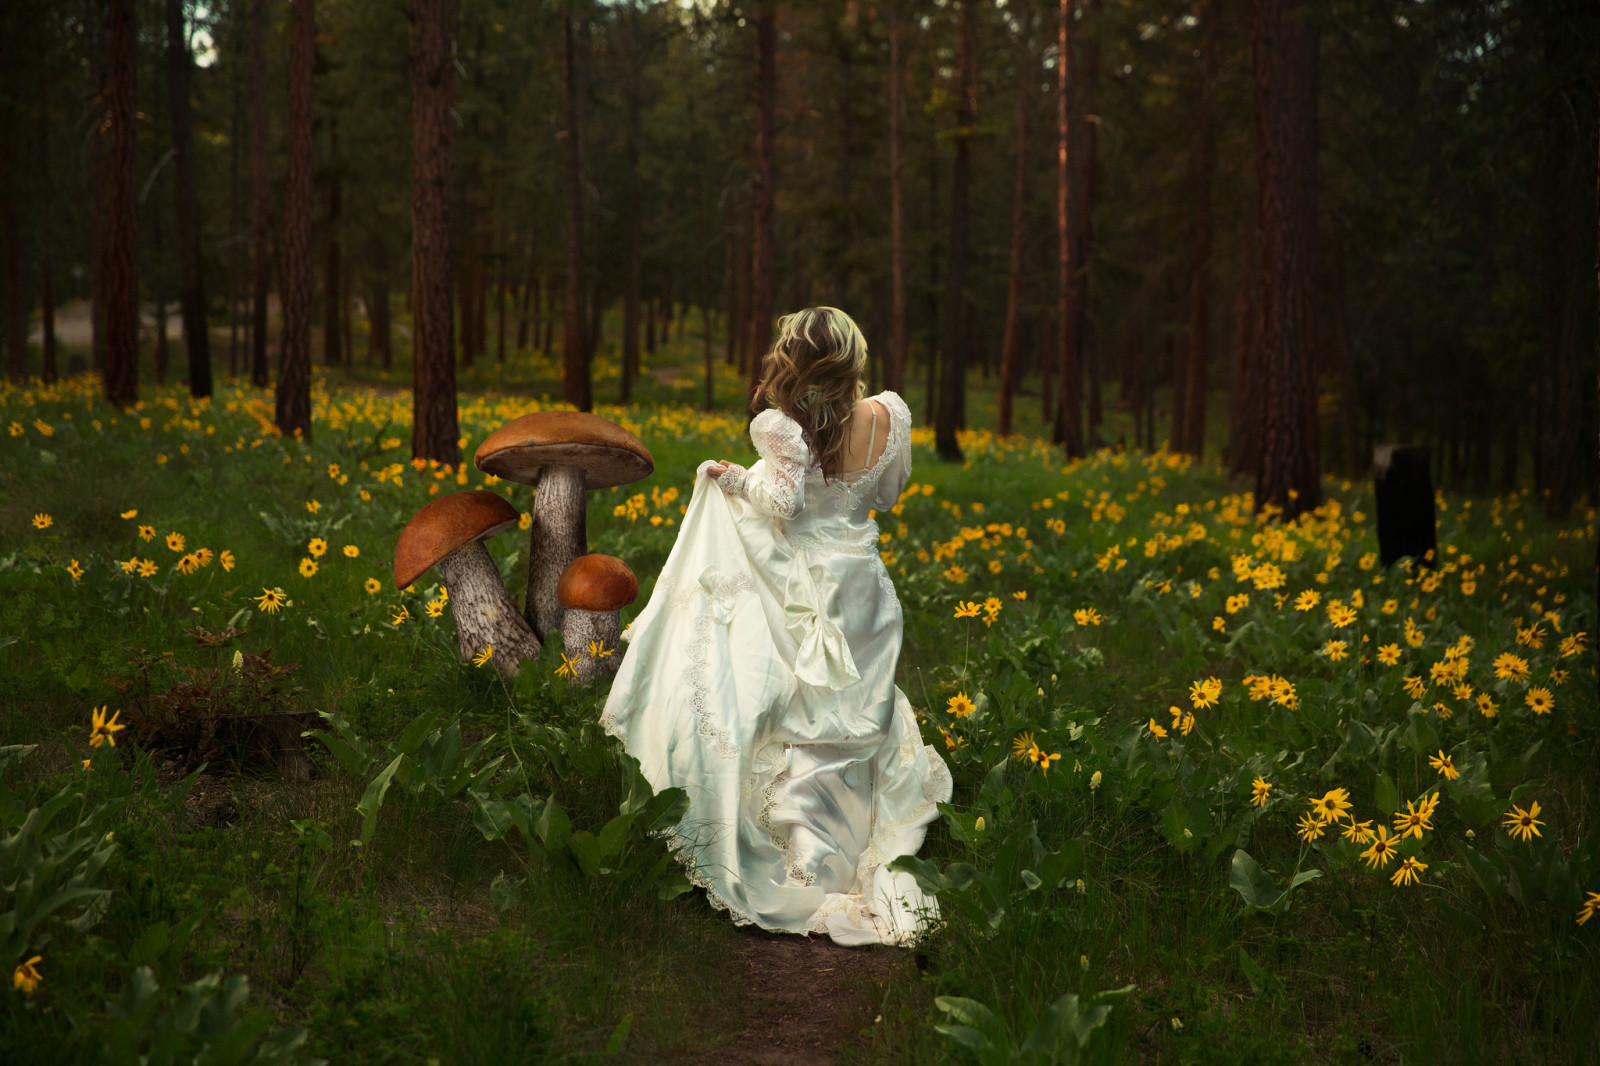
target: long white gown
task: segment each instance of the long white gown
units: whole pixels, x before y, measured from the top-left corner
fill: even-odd
[[[650,598],[625,635],[628,645],[600,722],[623,741],[654,788],[683,787],[691,805],[669,840],[693,880],[737,923],[796,933],[825,933],[841,944],[910,943],[938,910],[910,876],[883,868],[892,857],[915,853],[951,788],[950,770],[933,747],[924,745],[908,701],[893,681],[902,639],[902,610],[878,550],[878,528],[869,511],[892,508],[910,476],[910,412],[898,394],[877,395],[890,417],[888,444],[873,466],[829,483],[815,464],[796,421],[773,409],[756,416],[749,430],[761,461],[711,479],[702,463],[676,541]]]

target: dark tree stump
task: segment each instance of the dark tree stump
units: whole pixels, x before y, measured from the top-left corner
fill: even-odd
[[[1374,453],[1374,476],[1380,558],[1386,568],[1402,557],[1412,556],[1421,565],[1433,565],[1437,554],[1436,523],[1430,461],[1431,447],[1424,445],[1378,445]]]

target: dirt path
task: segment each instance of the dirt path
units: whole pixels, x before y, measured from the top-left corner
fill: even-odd
[[[717,1051],[716,1061],[741,1066],[828,1066],[845,1061],[843,1051],[858,1032],[873,1022],[877,1000],[875,989],[899,961],[891,948],[842,948],[825,937],[805,937],[746,930],[737,961],[743,969],[744,1012],[750,1021],[737,1039]]]

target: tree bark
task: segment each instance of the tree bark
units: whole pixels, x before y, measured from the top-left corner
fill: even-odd
[[[1081,392],[1081,370],[1078,359],[1076,310],[1073,306],[1074,288],[1074,230],[1070,198],[1070,178],[1074,162],[1069,117],[1071,113],[1071,69],[1073,0],[1059,0],[1057,68],[1057,231],[1058,249],[1057,334],[1058,390],[1053,440],[1062,446],[1069,457],[1081,457],[1084,453]]]
[[[948,261],[939,395],[935,425],[937,454],[947,461],[960,462],[963,457],[956,433],[961,420],[969,335],[965,286],[968,233],[970,225],[971,137],[976,118],[976,51],[975,0],[962,0],[960,15],[957,106],[955,120]]]
[[[889,11],[889,137],[891,260],[891,334],[889,356],[885,363],[885,388],[896,393],[904,393],[907,335],[907,313],[905,283],[905,250],[903,198],[903,154],[901,121],[902,101],[902,76],[900,0],[891,0]]]
[[[1081,0],[1082,20],[1086,27],[1077,45],[1081,52],[1081,62],[1075,64],[1072,75],[1075,80],[1073,130],[1075,175],[1072,181],[1070,209],[1073,216],[1074,238],[1072,267],[1074,290],[1072,305],[1075,319],[1070,329],[1077,361],[1087,385],[1086,396],[1088,436],[1096,441],[1103,418],[1100,366],[1097,350],[1088,345],[1090,264],[1095,250],[1093,207],[1096,190],[1096,174],[1098,115],[1099,33],[1094,12],[1096,0]]]
[[[267,160],[268,142],[265,56],[265,0],[250,0],[251,38],[250,42],[252,134],[251,154],[253,215],[252,219],[253,293],[251,328],[251,383],[256,388],[267,388],[269,371],[267,348],[268,295],[270,263],[269,231],[270,223],[270,191]]]
[[[0,134],[0,194],[4,199],[0,206],[0,239],[3,243],[3,283],[4,287],[7,351],[6,364],[8,378],[15,383],[23,381],[28,373],[28,315],[23,296],[22,242],[16,208],[20,195],[14,144],[15,127],[9,123]]]
[[[275,406],[277,428],[285,434],[311,439],[310,396],[312,281],[311,219],[313,195],[313,136],[312,95],[315,52],[315,0],[291,0],[289,69],[288,172],[285,201],[283,325]]]
[[[627,166],[627,212],[626,263],[624,273],[622,353],[620,369],[619,404],[629,404],[632,399],[634,372],[639,360],[642,191],[639,175],[639,134],[640,94],[639,73],[641,62],[637,7],[629,4],[626,11],[625,22],[628,50],[628,74],[625,89],[625,151]]]
[[[369,282],[367,292],[366,307],[369,324],[369,364],[379,364],[386,370],[392,367],[392,328],[388,287],[379,281]]]
[[[776,20],[774,0],[759,0],[756,24],[755,96],[757,109],[757,125],[752,182],[753,212],[748,356],[749,362],[748,392],[752,417],[755,392],[772,332],[774,308],[775,220],[776,155],[775,151],[776,99]]]
[[[39,167],[45,190],[40,218],[41,238],[39,242],[40,253],[41,311],[41,378],[47,384],[55,383],[58,376],[52,256],[54,187],[50,174],[49,143],[50,124],[47,120],[42,132],[40,142]]]
[[[110,0],[109,71],[111,93],[110,224],[107,259],[107,349],[103,380],[107,399],[113,406],[129,408],[138,400],[138,336],[139,324],[137,258],[136,120],[134,91],[135,37],[133,0]]]
[[[1255,499],[1257,510],[1273,506],[1290,519],[1321,502],[1311,361],[1313,337],[1310,321],[1316,210],[1315,189],[1318,36],[1312,7],[1303,0],[1255,0],[1252,24],[1252,55],[1258,150],[1263,311],[1260,341],[1261,433]]]
[[[177,240],[180,260],[180,302],[191,395],[198,398],[212,395],[211,356],[204,287],[198,195],[196,189],[194,149],[191,113],[191,62],[183,15],[183,0],[166,0],[167,56],[175,171]]]
[[[1027,133],[1027,101],[1032,89],[1032,65],[1030,61],[1018,92],[1015,123],[1016,131],[1016,157],[1006,315],[1001,360],[996,434],[1003,436],[1011,435],[1014,398],[1019,373],[1021,334],[1020,312],[1026,215]]]
[[[342,210],[342,182],[337,155],[336,124],[333,128],[332,160],[328,176],[328,203],[326,221],[327,228],[324,269],[324,361],[327,366],[336,366],[348,360],[350,354],[343,348],[342,325],[344,303],[342,249],[338,231]]]
[[[580,410],[587,411],[593,406],[586,344],[584,336],[583,276],[583,226],[582,91],[580,59],[577,54],[572,15],[566,12],[561,19],[563,83],[565,126],[563,133],[566,186],[566,285],[563,340],[563,399]]]
[[[449,208],[453,163],[455,65],[451,47],[454,27],[454,0],[413,0],[409,42],[412,125],[412,298],[414,325],[413,456],[455,465],[461,462],[452,336]]]
[[[1206,388],[1209,357],[1209,316],[1210,262],[1212,254],[1212,181],[1215,151],[1214,121],[1220,0],[1197,0],[1194,13],[1200,21],[1201,83],[1196,102],[1191,160],[1194,195],[1188,292],[1188,332],[1183,396],[1182,439],[1174,442],[1178,451],[1198,457],[1203,455],[1206,418]]]

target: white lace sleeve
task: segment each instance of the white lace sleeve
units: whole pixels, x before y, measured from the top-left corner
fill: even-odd
[[[883,470],[880,474],[873,506],[875,510],[886,511],[894,506],[909,479],[912,467],[910,447],[911,414],[904,400],[894,392],[885,392],[874,398],[881,401],[890,414],[890,427]]]
[[[777,410],[769,409],[756,416],[750,427],[751,439],[762,459],[747,471],[731,487],[748,498],[757,509],[770,516],[787,520],[797,515],[803,506],[805,477],[810,464],[810,453],[798,424]]]

